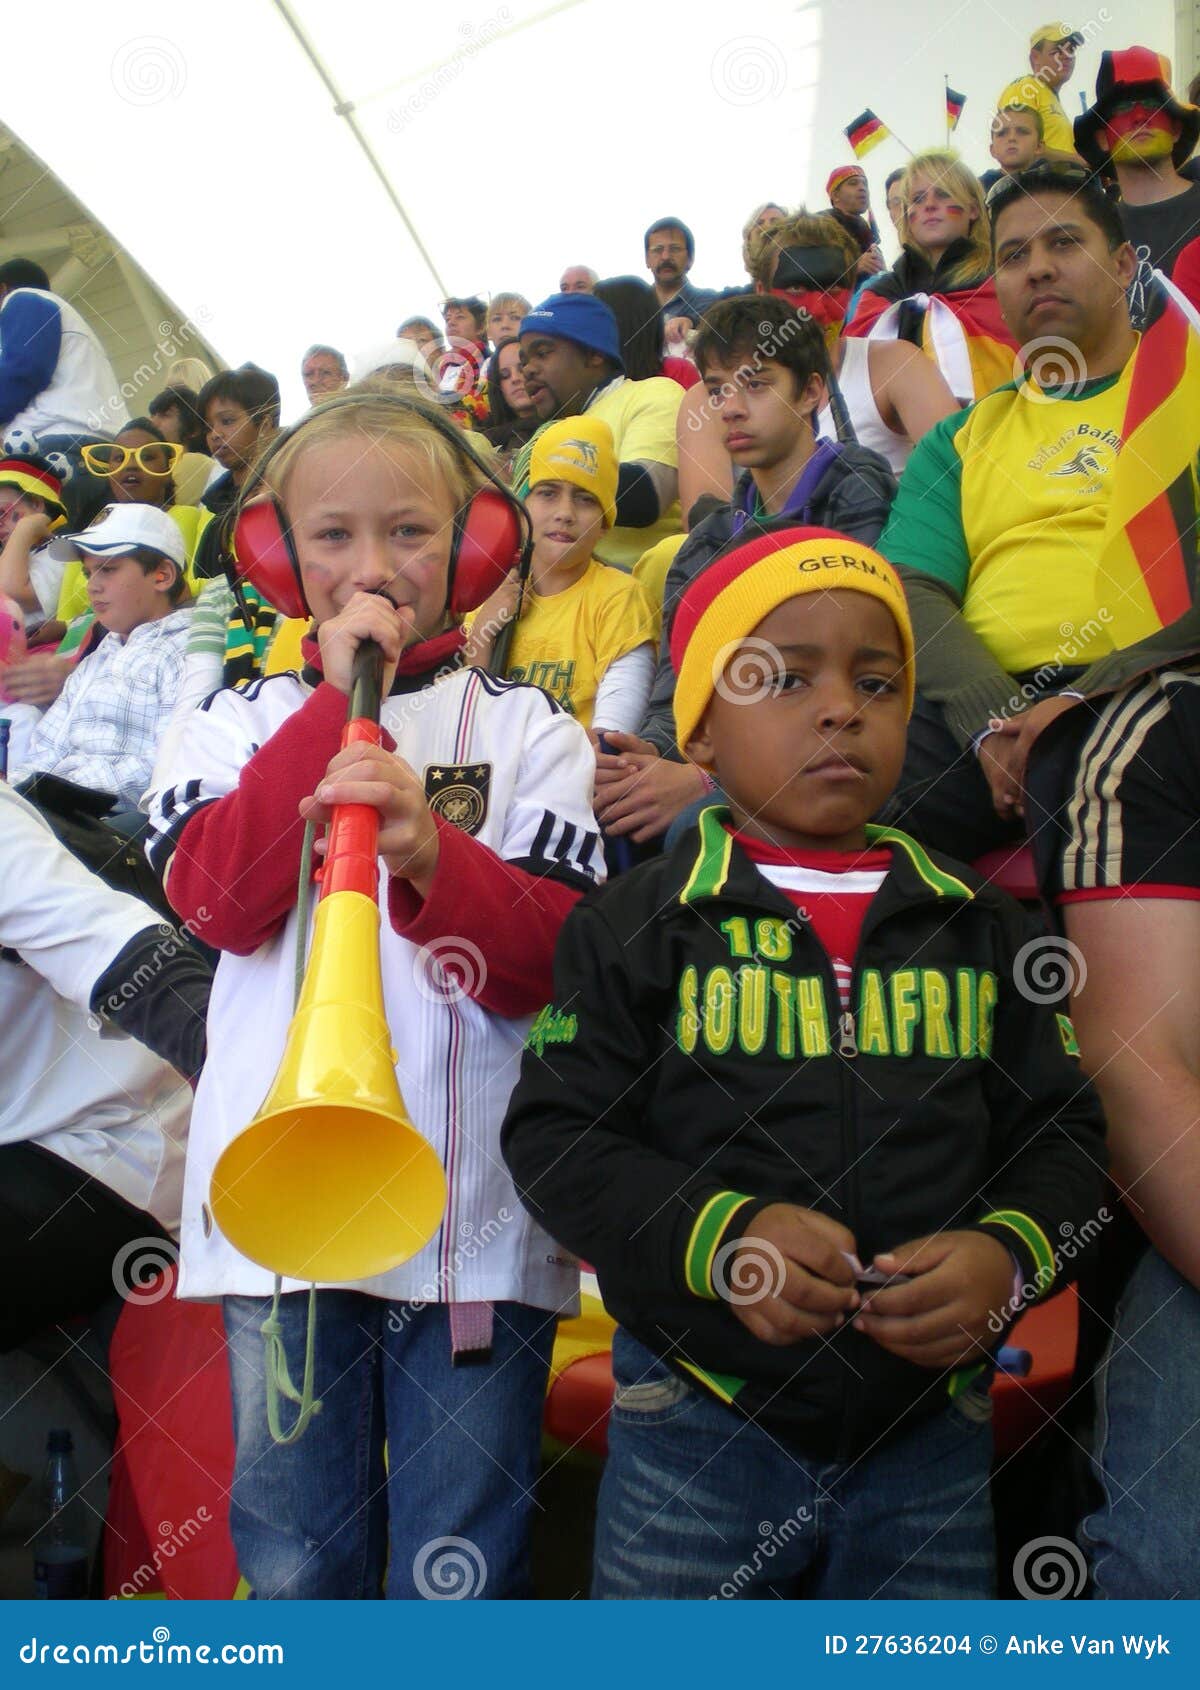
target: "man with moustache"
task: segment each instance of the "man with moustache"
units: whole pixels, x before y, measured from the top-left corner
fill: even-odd
[[[677,217],[665,217],[659,219],[646,230],[644,240],[646,267],[651,273],[655,292],[661,308],[668,339],[672,338],[668,327],[673,318],[686,318],[689,327],[695,324],[704,310],[718,297],[715,291],[695,288],[688,283],[687,277],[695,259],[695,243],[691,230]]]

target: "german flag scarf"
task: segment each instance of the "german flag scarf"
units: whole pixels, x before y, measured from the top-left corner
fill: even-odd
[[[1115,647],[1127,647],[1173,623],[1193,606],[1197,586],[1197,452],[1200,445],[1200,333],[1175,298],[1168,293],[1163,310],[1141,336],[1135,351],[1119,457],[1113,473],[1110,505],[1097,572],[1096,605],[1109,609],[1109,628]]]
[[[954,396],[963,403],[970,403],[1013,379],[1014,356],[1018,348],[1001,315],[992,277],[974,286],[944,291],[918,292],[891,304],[868,289],[860,295],[854,316],[844,332],[852,337],[882,339],[911,338],[936,361]],[[903,333],[908,325],[919,321],[919,337]]]

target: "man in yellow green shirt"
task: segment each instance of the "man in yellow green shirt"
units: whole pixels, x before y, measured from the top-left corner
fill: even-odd
[[[1038,734],[1080,694],[1106,690],[1151,664],[1200,647],[1200,612],[1195,607],[1196,456],[1200,441],[1200,408],[1183,403],[1200,376],[1200,340],[1170,301],[1140,339],[1131,327],[1125,294],[1137,264],[1112,203],[1079,173],[1041,165],[1008,180],[992,201],[998,301],[1024,356],[1021,378],[935,426],[915,448],[879,546],[904,578],[916,631],[918,704],[894,815],[926,844],[968,858],[1020,834],[1026,758]],[[1170,414],[1170,440],[1126,450],[1132,435]],[[1169,357],[1149,342],[1159,320],[1171,339]]]
[[[1030,37],[1030,71],[1007,85],[996,100],[997,112],[1015,105],[1036,109],[1043,119],[1045,156],[1052,160],[1074,160],[1076,156],[1072,125],[1059,99],[1059,91],[1074,73],[1076,47],[1083,44],[1084,36],[1063,22],[1055,21],[1037,27]]]

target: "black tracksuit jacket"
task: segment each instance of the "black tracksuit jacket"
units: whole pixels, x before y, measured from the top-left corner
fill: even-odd
[[[723,826],[727,812],[713,805],[671,851],[584,898],[565,921],[555,959],[554,1002],[535,1019],[503,1130],[502,1147],[523,1201],[555,1238],[595,1266],[606,1307],[623,1326],[687,1377],[807,1452],[846,1460],[946,1404],[971,1375],[933,1373],[892,1355],[847,1324],[830,1339],[774,1348],[751,1336],[713,1286],[724,1246],[748,1231],[758,1210],[780,1200],[824,1212],[852,1229],[860,1260],[941,1229],[976,1227],[998,1238],[1016,1258],[1024,1285],[1046,1291],[1070,1276],[1055,1247],[1094,1217],[1102,1200],[1106,1162],[1100,1106],[1074,1059],[1070,1023],[1045,1001],[1035,954],[1020,951],[1037,933],[1015,902],[951,860],[932,856],[896,830],[868,830],[875,843],[893,843],[893,865],[864,918],[851,989],[853,1013],[843,1014],[830,960],[803,914],[759,873]]]

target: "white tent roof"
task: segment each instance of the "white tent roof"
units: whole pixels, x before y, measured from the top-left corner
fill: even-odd
[[[0,262],[19,255],[38,261],[47,271],[54,291],[71,300],[95,329],[114,367],[131,414],[144,412],[150,399],[166,384],[166,370],[176,358],[196,356],[215,366],[219,361],[200,323],[191,321],[75,196],[15,135],[0,126]]]
[[[53,68],[46,65],[47,25],[34,8],[13,8],[5,21],[6,60],[24,71],[6,79],[6,121],[232,364],[251,357],[280,374],[287,409],[300,407],[299,358],[309,341],[330,341],[350,353],[389,335],[404,315],[434,309],[442,293],[518,289],[534,299],[552,290],[565,263],[590,263],[603,273],[640,270],[642,228],[665,211],[684,217],[697,234],[696,281],[717,286],[740,279],[740,224],[761,199],[822,205],[827,170],[851,157],[841,129],[869,105],[895,134],[866,161],[880,212],[883,177],[913,150],[944,141],[943,77],[969,97],[956,142],[976,169],[985,166],[989,110],[1000,85],[1026,68],[1029,30],[1043,18],[1040,0],[905,0],[740,0],[691,0],[683,7],[660,0],[457,0],[449,7],[381,6],[378,0],[126,0],[117,8],[60,0],[52,16]],[[1100,50],[1141,41],[1172,51],[1173,0],[1110,0],[1092,19],[1074,18],[1089,37],[1063,101],[1072,113],[1092,87]],[[0,176],[0,238],[21,229]]]

